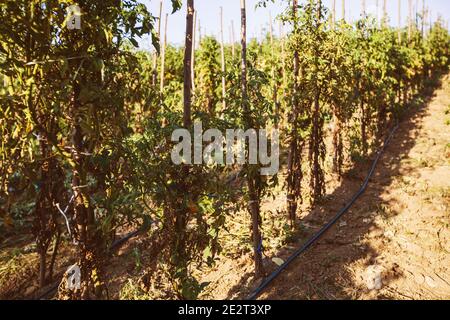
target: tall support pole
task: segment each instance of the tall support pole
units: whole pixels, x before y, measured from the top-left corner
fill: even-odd
[[[382,23],[381,19],[380,21],[379,13],[380,9],[379,11],[379,0],[376,0],[376,15],[377,23],[379,23],[381,29]]]
[[[278,86],[277,84],[278,82],[275,76],[275,68],[278,63],[275,58],[275,47],[274,42],[272,16],[270,12],[269,13],[269,31],[270,37],[271,55],[272,65],[271,72],[271,76],[273,83],[273,99],[275,114],[276,116],[275,127],[278,128],[279,112],[278,96],[277,92],[278,90]]]
[[[198,20],[198,46],[200,47],[201,42],[202,38],[201,27],[201,22],[199,18]]]
[[[282,76],[283,86],[282,84],[283,90],[283,96],[285,99],[286,95],[286,71],[285,52],[285,44],[283,28],[283,23],[281,20],[279,23],[279,35],[281,46],[281,56],[282,72]]]
[[[429,14],[429,32],[431,32],[433,28],[432,17],[432,10],[430,7]]]
[[[345,0],[342,0],[342,18],[345,22],[346,16],[346,7]]]
[[[288,121],[291,123],[292,127],[290,131],[289,151],[287,163],[287,193],[286,206],[289,220],[292,228],[295,226],[298,201],[301,197],[300,187],[302,171],[301,164],[301,147],[298,139],[302,139],[298,135],[297,131],[298,127],[297,122],[300,112],[298,95],[299,87],[298,80],[300,72],[300,66],[298,49],[294,48],[293,55],[293,89],[292,106],[289,115]],[[298,0],[293,0],[292,15],[293,25],[293,31],[294,35],[298,35],[298,19],[297,15],[298,9]]]
[[[235,54],[235,35],[234,22],[232,19],[231,24],[231,28],[232,44],[232,56],[234,60]]]
[[[242,108],[245,112],[247,108],[246,104],[247,96],[247,44],[246,40],[247,36],[246,13],[246,0],[240,0],[241,20],[241,83],[242,99],[243,103]]]
[[[259,200],[260,200],[256,191],[256,179],[249,173],[247,177],[247,181],[249,197],[249,210],[251,214],[252,226],[252,234],[255,269],[255,278],[261,278],[264,274],[264,270],[262,258],[262,250],[261,252],[262,240],[260,230],[260,207]],[[242,48],[241,55],[241,79],[242,105],[246,126],[250,125],[251,116],[248,104],[247,85],[247,70],[246,25],[246,0],[241,0],[241,44]]]
[[[412,7],[412,0],[408,0],[408,34],[408,39],[409,43],[411,41],[412,33],[412,12],[413,8]]]
[[[401,0],[398,0],[398,43],[401,44],[402,38],[402,20],[401,11],[402,9],[401,4]]]
[[[155,87],[156,87],[157,75],[157,52],[155,52],[153,56],[153,60],[152,77],[152,86]],[[161,21],[162,17],[163,1],[161,0],[160,3],[159,14],[158,23],[157,32],[159,39],[159,43],[160,49],[161,51],[161,42],[162,44],[161,37]]]
[[[187,0],[186,32],[185,39],[184,64],[184,73],[183,96],[183,124],[185,128],[189,128],[192,122],[191,117],[192,93],[191,65],[192,59],[192,54],[193,36],[192,38],[194,15],[194,0]]]
[[[261,23],[260,28],[261,44],[264,42],[266,34],[265,35],[264,29],[262,24]]]
[[[421,30],[422,38],[424,38],[424,27],[426,15],[426,9],[425,0],[422,0],[422,7],[421,24]]]
[[[269,13],[269,32],[271,48],[271,53],[273,59],[274,56],[274,47],[273,30],[272,17],[270,11]]]
[[[223,9],[224,8],[220,7],[220,25],[221,29],[220,33],[221,39],[221,60],[222,80],[222,106],[224,112],[226,109],[226,81],[225,77],[226,67],[225,62],[224,43],[223,22]]]
[[[416,31],[419,27],[419,20],[418,22],[419,16],[419,0],[416,0],[414,16],[415,25]]]
[[[333,31],[335,29],[336,17],[336,0],[333,0],[332,5],[332,27]]]
[[[164,35],[163,42],[161,50],[161,64],[160,83],[160,90],[162,93],[164,88],[165,66],[165,56],[167,41],[167,32],[168,18],[168,14],[166,14],[165,19]]]
[[[197,15],[197,11],[194,11],[193,27],[192,34],[192,53],[191,72],[192,90],[194,94],[195,92],[196,87],[195,84],[195,55],[196,45],[195,47],[196,41],[196,25]]]

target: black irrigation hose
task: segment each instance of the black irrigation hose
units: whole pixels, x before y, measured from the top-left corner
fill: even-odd
[[[333,218],[306,242],[303,246],[298,249],[280,266],[265,279],[259,287],[255,289],[251,295],[247,297],[247,300],[253,300],[257,299],[260,295],[266,288],[289,264],[306,251],[329,229],[348,211],[359,197],[364,193],[373,174],[380,158],[393,136],[398,127],[398,123],[392,130],[390,134],[385,141],[381,149],[378,153],[364,182],[359,190],[352,198],[349,203],[344,206]]]

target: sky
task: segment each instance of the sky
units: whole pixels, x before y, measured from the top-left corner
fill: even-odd
[[[199,23],[202,36],[209,35],[219,36],[220,30],[220,7],[223,7],[224,42],[230,43],[232,38],[231,26],[233,21],[235,38],[238,42],[240,30],[240,0],[193,0],[197,14],[197,31]],[[275,0],[275,4],[271,4],[264,8],[254,8],[258,0],[247,0],[247,33],[249,38],[261,37],[264,30],[268,30],[270,18],[272,18],[275,36],[280,32],[279,23],[276,19],[277,15],[284,11],[287,5],[287,0]],[[164,29],[164,21],[166,13],[168,13],[167,42],[176,45],[183,45],[186,19],[186,0],[182,0],[184,5],[181,10],[171,16],[171,0],[163,0],[163,14],[162,33]],[[434,22],[439,15],[447,22],[450,18],[450,0],[411,0],[414,6],[422,10],[422,1],[430,8],[431,16]],[[362,0],[346,0],[346,17],[352,21],[356,20],[360,16],[362,9]],[[387,9],[391,25],[398,26],[398,0],[387,0]],[[376,2],[379,4],[378,16],[382,17],[382,8],[384,0],[365,0],[367,11],[375,16],[377,12]],[[141,0],[155,17],[159,15],[160,0]],[[401,0],[401,7],[402,25],[406,24],[408,13],[408,0]],[[342,17],[342,0],[336,0],[336,13],[338,19]],[[139,46],[144,49],[151,49],[149,38],[142,38]],[[333,0],[323,0],[324,6],[331,8]]]

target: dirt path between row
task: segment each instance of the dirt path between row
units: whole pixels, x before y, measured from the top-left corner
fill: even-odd
[[[448,75],[428,103],[414,110],[401,123],[391,143],[382,157],[367,191],[350,210],[310,251],[292,263],[260,298],[265,299],[450,299],[450,103],[450,79]],[[326,202],[306,219],[307,224],[317,228],[335,211],[342,199],[347,199],[357,189],[365,174],[365,168],[361,168],[345,179]],[[281,252],[280,257],[287,257],[289,252]]]

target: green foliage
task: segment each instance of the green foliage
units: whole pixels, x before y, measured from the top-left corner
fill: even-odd
[[[172,8],[173,8],[172,14],[179,10],[180,9],[182,5],[182,1],[180,0],[171,0],[172,4]]]
[[[220,55],[220,45],[214,38],[210,37],[203,38],[199,48],[196,53],[196,90],[197,92],[195,102],[199,110],[204,112],[213,117],[214,117],[218,107],[218,103],[222,101],[221,98],[222,93],[221,88],[221,67],[219,59]]]
[[[230,215],[239,213],[256,197],[260,210],[262,200],[272,194],[279,177],[261,177],[258,165],[234,166],[173,166],[170,155],[173,145],[170,134],[182,124],[183,48],[170,45],[165,50],[165,85],[162,93],[151,85],[153,62],[150,53],[137,50],[139,37],[150,33],[157,51],[158,42],[154,29],[155,19],[139,1],[82,1],[82,30],[69,30],[63,26],[67,4],[52,0],[44,1],[4,0],[0,4],[3,21],[0,28],[0,237],[6,237],[14,229],[33,221],[33,231],[43,251],[59,231],[66,230],[65,222],[54,204],[67,205],[71,231],[78,242],[83,241],[92,252],[78,252],[79,256],[92,254],[95,258],[90,267],[101,279],[106,253],[117,232],[124,227],[152,224],[148,231],[149,245],[131,252],[137,270],[164,272],[178,298],[196,299],[208,284],[200,282],[194,270],[213,265],[222,251],[220,240]],[[285,39],[271,39],[268,34],[262,42],[250,41],[247,52],[248,74],[247,96],[243,98],[239,54],[232,58],[230,45],[225,47],[226,67],[226,109],[222,111],[220,44],[212,37],[203,38],[195,57],[196,91],[194,97],[193,120],[202,120],[204,130],[211,128],[280,128],[283,148],[295,140],[309,157],[299,164],[308,168],[309,189],[297,183],[299,193],[309,193],[314,201],[324,194],[325,155],[330,154],[339,174],[346,159],[361,160],[376,149],[388,126],[397,121],[403,110],[430,80],[447,71],[449,63],[449,35],[439,20],[425,38],[415,27],[409,40],[406,30],[400,30],[402,42],[398,41],[398,30],[388,27],[380,28],[374,19],[367,17],[351,25],[342,20],[332,30],[327,20],[328,10],[314,1],[306,1],[294,18],[291,6],[280,19],[292,25],[292,33]],[[259,222],[268,237],[288,237],[291,233],[284,222],[268,221],[270,215],[262,213]],[[68,201],[79,190],[78,204],[90,219],[87,239],[82,239],[74,206]],[[130,282],[125,289],[123,297],[150,297]],[[333,150],[325,150],[326,125],[332,125]],[[294,52],[298,52],[299,76],[294,75]],[[154,265],[145,266],[143,255],[152,254]],[[173,12],[181,9],[182,1],[172,0]],[[249,185],[240,181],[254,183],[256,195],[251,195]],[[257,6],[264,7],[268,1],[259,1]],[[74,177],[79,178],[79,185],[74,185]],[[294,101],[300,108],[294,111]]]

